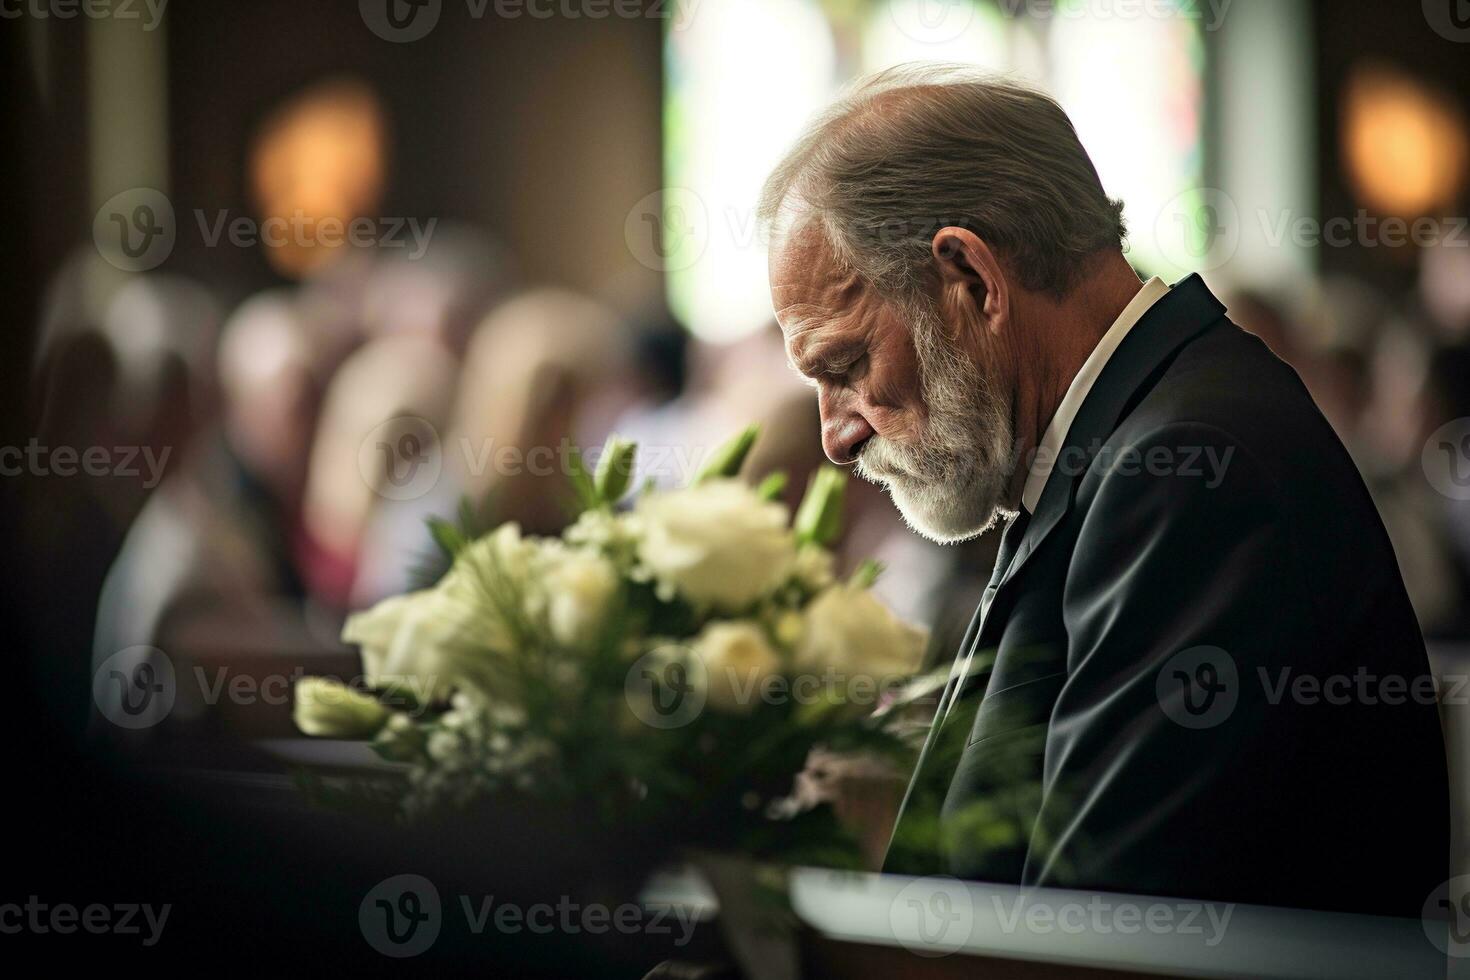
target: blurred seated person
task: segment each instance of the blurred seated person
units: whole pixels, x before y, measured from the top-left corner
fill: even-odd
[[[448,445],[441,441],[458,378],[458,363],[434,338],[410,335],[380,337],[364,345],[343,363],[328,387],[313,442],[303,502],[301,534],[294,549],[312,597],[333,610],[347,610],[407,589],[416,550],[428,546],[425,503],[436,501]]]
[[[288,297],[267,293],[248,301],[228,320],[219,345],[218,372],[221,407],[220,422],[200,437],[155,491],[130,528],[101,592],[93,648],[97,663],[121,649],[135,645],[171,646],[161,626],[183,604],[202,611],[222,605],[251,612],[262,629],[278,621],[281,598],[299,605],[304,592],[291,555],[291,542],[304,479],[308,442],[315,412],[317,384],[312,352]]]
[[[566,289],[541,288],[519,294],[492,310],[472,335],[465,357],[444,466],[456,487],[473,502],[489,501],[496,523],[514,519],[529,533],[555,534],[568,523],[570,494],[566,462],[568,447],[577,445],[590,450],[599,447],[623,406],[634,398],[629,383],[631,343],[626,324],[602,304]]]

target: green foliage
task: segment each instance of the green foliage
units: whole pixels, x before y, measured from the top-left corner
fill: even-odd
[[[871,587],[878,580],[885,568],[884,563],[873,558],[867,558],[862,560],[850,577],[849,583],[852,587],[865,589]]]
[[[841,531],[846,482],[846,475],[834,466],[824,464],[811,477],[806,492],[798,509],[793,528],[799,541],[827,546],[838,539]]]
[[[737,476],[749,452],[753,446],[759,434],[760,428],[759,424],[751,424],[742,430],[716,450],[697,471],[692,482],[697,484],[713,478],[732,478]]]
[[[607,441],[599,458],[594,484],[594,488],[601,503],[608,506],[615,505],[626,492],[631,480],[636,454],[636,443],[612,434]]]
[[[596,486],[595,478],[587,470],[581,449],[573,444],[568,454],[568,474],[574,494],[582,510],[588,510],[599,506],[601,501]]]
[[[439,517],[431,516],[426,519],[426,523],[433,541],[451,562],[467,542],[462,532],[454,524]]]
[[[463,548],[489,531],[494,526],[490,516],[492,508],[488,499],[477,507],[468,496],[461,496],[454,521],[431,515],[425,522],[435,549],[416,562],[409,575],[412,589],[427,588],[437,582],[453,563]]]
[[[775,471],[766,476],[756,488],[757,495],[763,499],[769,501],[778,499],[784,491],[788,483],[788,476],[785,472]]]

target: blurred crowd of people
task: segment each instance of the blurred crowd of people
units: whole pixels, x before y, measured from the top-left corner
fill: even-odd
[[[465,499],[481,527],[514,520],[530,533],[556,533],[569,517],[568,453],[572,445],[594,450],[614,431],[641,444],[638,479],[671,486],[689,478],[704,454],[751,420],[765,425],[747,475],[784,470],[792,506],[822,457],[814,395],[790,372],[775,324],[729,346],[699,342],[663,309],[626,308],[560,288],[528,288],[516,282],[504,252],[488,236],[466,227],[445,227],[419,260],[353,248],[299,282],[252,294],[229,311],[205,285],[166,273],[116,277],[100,297],[96,255],[82,253],[56,277],[36,361],[40,442],[47,446],[133,448],[158,465],[89,479],[44,481],[43,505],[57,520],[38,524],[55,564],[42,576],[97,598],[95,622],[57,606],[53,627],[92,650],[92,663],[141,644],[169,651],[247,649],[256,656],[334,647],[344,614],[428,581],[436,557],[424,519],[455,519]],[[1465,256],[1444,250],[1427,254],[1420,286],[1408,296],[1388,297],[1355,280],[1327,280],[1280,297],[1244,289],[1229,298],[1230,315],[1294,366],[1363,469],[1387,524],[1423,627],[1430,637],[1453,640],[1470,632],[1470,504],[1435,490],[1420,458],[1431,432],[1470,413],[1470,276]],[[935,657],[954,647],[988,579],[996,543],[992,534],[960,547],[938,548],[908,532],[879,490],[855,481],[850,486],[844,556],[884,561],[883,597],[906,617],[933,624]]]
[[[1305,284],[1283,296],[1242,288],[1226,299],[1230,317],[1238,324],[1261,337],[1278,356],[1292,365],[1356,461],[1386,526],[1423,631],[1431,641],[1457,641],[1470,635],[1470,503],[1458,470],[1470,461],[1461,440],[1460,421],[1470,418],[1470,249],[1442,246],[1424,251],[1418,281],[1401,295],[1390,295],[1355,278],[1340,276]]]
[[[253,293],[229,310],[201,283],[162,273],[115,277],[102,298],[86,295],[109,276],[94,255],[82,253],[57,277],[37,353],[39,441],[48,446],[146,447],[155,471],[46,482],[42,501],[72,538],[49,574],[99,596],[89,644],[93,667],[122,649],[144,644],[186,657],[203,649],[287,656],[335,646],[342,616],[392,594],[429,583],[438,556],[424,522],[433,515],[454,521],[468,509],[481,528],[516,520],[529,533],[557,533],[572,514],[568,463],[572,446],[593,454],[614,431],[641,444],[636,480],[669,486],[688,480],[708,452],[751,421],[764,425],[747,473],[787,472],[787,502],[793,507],[822,457],[814,395],[790,372],[775,324],[734,345],[702,345],[662,308],[630,308],[561,289],[516,284],[503,251],[486,235],[461,227],[440,229],[422,259],[352,249],[299,282]],[[908,616],[930,621],[957,581],[969,592],[954,599],[961,630],[987,575],[990,543],[961,552],[930,546],[907,532],[878,490],[851,485],[846,553],[886,562],[885,597]],[[85,626],[58,608],[56,627],[75,636]]]

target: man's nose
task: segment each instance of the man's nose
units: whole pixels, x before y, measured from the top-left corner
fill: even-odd
[[[824,452],[834,464],[845,465],[854,462],[862,446],[875,432],[863,416],[853,411],[830,414],[824,407],[822,414],[822,440]]]

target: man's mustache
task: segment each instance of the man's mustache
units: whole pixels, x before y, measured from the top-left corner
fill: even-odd
[[[857,457],[855,469],[859,476],[872,482],[889,482],[894,479],[918,480],[923,478],[905,457],[909,454],[907,448],[875,434],[867,440]]]

